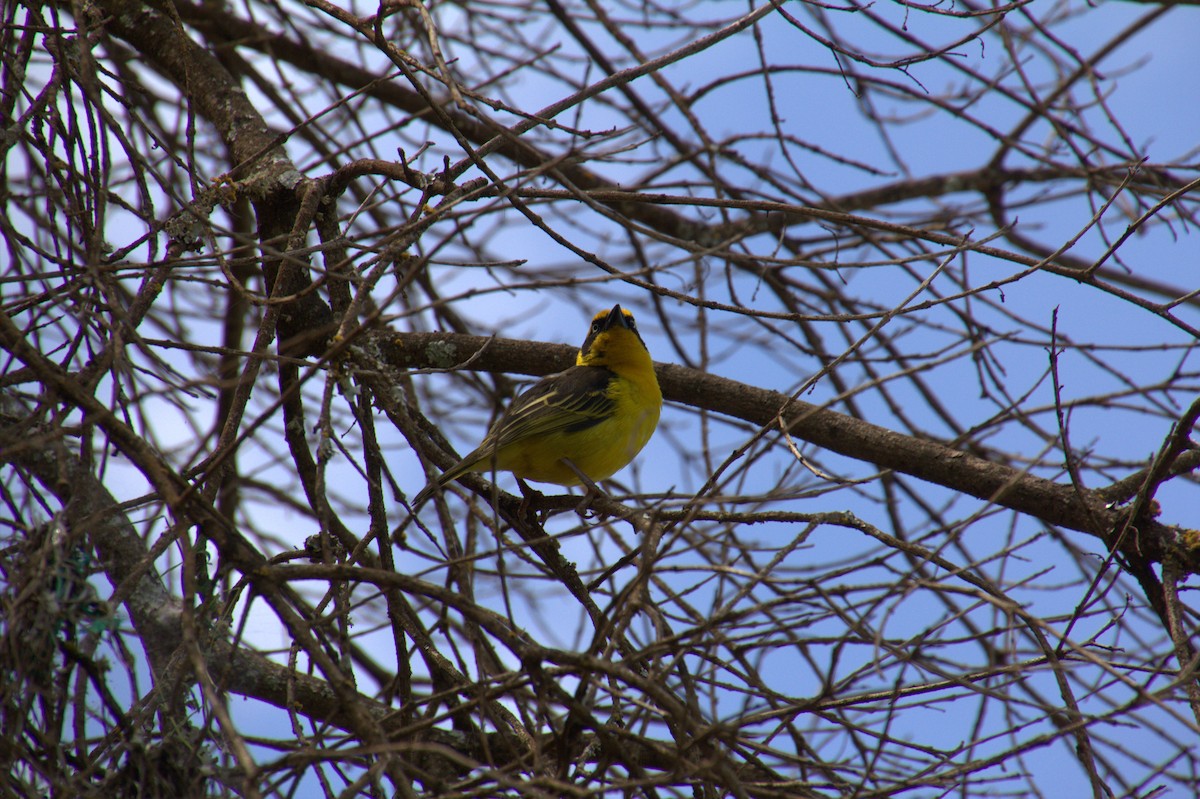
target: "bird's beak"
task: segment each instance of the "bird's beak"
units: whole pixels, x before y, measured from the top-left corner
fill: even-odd
[[[606,318],[604,324],[604,329],[611,329],[617,326],[628,327],[625,316],[620,305],[618,304],[613,306]]]

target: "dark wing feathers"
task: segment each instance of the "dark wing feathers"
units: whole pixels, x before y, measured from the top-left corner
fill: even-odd
[[[574,366],[564,371],[544,378],[517,397],[476,449],[433,481],[414,498],[413,507],[417,506],[431,495],[436,486],[446,484],[493,457],[496,452],[506,446],[529,437],[584,430],[606,419],[614,412],[616,402],[606,394],[610,383],[617,375],[608,368],[592,366]]]
[[[616,375],[608,368],[589,366],[575,366],[563,372],[547,377],[516,398],[489,435],[499,448],[528,437],[583,430],[600,422],[611,415],[615,408],[615,401],[607,395],[607,388]]]

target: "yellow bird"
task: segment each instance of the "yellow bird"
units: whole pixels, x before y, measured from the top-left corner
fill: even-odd
[[[576,360],[576,365],[542,379],[518,396],[491,428],[480,445],[423,489],[412,501],[415,509],[437,489],[467,472],[510,471],[519,478],[568,486],[582,484],[581,473],[594,483],[607,478],[630,462],[651,438],[659,419],[663,399],[650,355],[637,330],[633,315],[619,305],[595,315]]]

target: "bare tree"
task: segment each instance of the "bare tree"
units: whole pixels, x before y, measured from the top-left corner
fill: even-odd
[[[13,0],[4,4],[0,488],[4,508],[0,709],[5,796],[1157,796],[1194,794],[1200,780],[1196,610],[1185,581],[1200,565],[1197,507],[1197,184],[1193,7],[1172,4],[656,3],[543,2],[225,3],[101,1],[50,5]],[[509,475],[468,475],[414,513],[406,500],[478,440],[524,379],[571,364],[588,318],[617,302],[638,314],[667,402],[655,441],[582,509],[579,493],[515,496]]]

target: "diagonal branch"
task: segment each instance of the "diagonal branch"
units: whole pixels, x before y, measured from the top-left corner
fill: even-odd
[[[909,436],[779,393],[674,364],[657,364],[658,377],[665,399],[741,419],[765,427],[778,427],[781,421],[788,432],[832,452],[889,469],[1037,518],[1045,523],[1091,534],[1111,547],[1129,521],[1129,513],[1115,504],[1125,498],[1116,491],[1125,481],[1106,489],[1078,491],[1068,483],[1060,483],[953,448],[941,442]],[[387,333],[375,337],[384,360],[396,369],[426,368],[447,369],[469,361],[471,370],[519,373],[540,377],[573,364],[575,347],[446,333]],[[1187,546],[1185,532],[1145,516],[1135,520],[1137,534],[1120,543],[1152,562],[1161,562],[1169,551],[1191,571],[1200,570],[1200,548]],[[1190,470],[1199,465],[1193,456],[1176,465]]]

